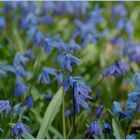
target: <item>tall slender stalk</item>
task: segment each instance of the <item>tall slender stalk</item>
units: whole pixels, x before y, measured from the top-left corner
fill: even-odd
[[[62,101],[62,114],[63,118],[62,116],[63,120],[63,136],[65,140],[66,138],[66,128],[65,115],[65,95],[64,88],[63,88]]]

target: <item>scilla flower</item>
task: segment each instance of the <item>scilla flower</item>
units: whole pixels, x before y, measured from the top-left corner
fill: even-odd
[[[107,77],[109,75],[116,77],[120,76],[127,73],[129,69],[129,65],[127,63],[119,61],[120,62],[116,62],[107,68],[103,73],[103,77]]]
[[[98,121],[93,121],[89,126],[87,130],[87,138],[94,138],[94,136],[99,136],[100,132],[100,127]]]
[[[41,74],[39,76],[38,80],[39,82],[43,82],[43,81],[47,84],[49,84],[51,82],[50,77],[50,75],[57,77],[57,73],[56,69],[45,67],[44,67]]]
[[[85,100],[87,99],[91,99],[93,98],[89,96],[89,92],[90,93],[93,91],[87,86],[86,86],[84,82],[83,82],[81,77],[73,77],[69,76],[71,77],[66,77],[64,81],[64,90],[67,91],[69,91],[67,90],[71,87],[73,90],[73,97],[74,95],[73,103],[73,107],[75,107],[76,113],[79,114],[80,112],[80,107],[81,105],[84,109],[88,109],[88,105]]]
[[[18,97],[22,95],[23,97],[28,88],[27,86],[23,84],[21,80],[18,80],[15,86],[14,96]]]
[[[73,65],[75,64],[79,65],[80,60],[74,56],[69,53],[67,53],[65,54],[60,56],[59,59],[60,64],[63,69],[67,69],[68,70],[71,72],[72,72]]]
[[[0,100],[0,112],[6,111],[5,112],[6,117],[7,116],[11,109],[11,108],[10,104],[8,100]]]
[[[25,133],[29,132],[30,130],[30,128],[26,125],[21,122],[17,122],[12,129],[12,136],[16,136],[17,138],[21,138],[22,134]]]

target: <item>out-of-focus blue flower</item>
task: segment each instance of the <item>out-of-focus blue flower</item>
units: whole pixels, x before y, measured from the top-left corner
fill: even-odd
[[[25,54],[16,53],[15,57],[14,58],[14,65],[13,63],[14,66],[25,65],[29,59],[25,56],[23,55]]]
[[[72,114],[72,111],[68,109],[68,110],[65,111],[65,118],[69,118]]]
[[[5,17],[1,16],[0,17],[0,29],[3,30],[6,28],[6,22]]]
[[[50,24],[54,23],[54,20],[52,16],[48,14],[43,16],[42,16],[38,18],[38,24]]]
[[[124,29],[127,33],[129,36],[134,32],[134,28],[132,22],[125,18],[123,18],[118,21],[116,27],[117,25],[118,30],[120,30]]]
[[[102,36],[101,34],[98,34],[94,25],[92,22],[84,22],[79,20],[75,20],[75,22],[77,26],[78,27],[74,30],[73,37],[74,38],[80,37],[82,46],[84,47],[87,43],[95,43],[98,38]]]
[[[112,127],[110,123],[106,122],[104,124],[104,132],[106,133],[110,133],[112,129]]]
[[[34,35],[33,39],[33,43],[35,46],[39,46],[42,45],[42,44],[44,37],[41,31],[37,30],[35,34]]]
[[[68,71],[72,72],[73,65],[75,64],[79,65],[80,60],[74,56],[69,53],[67,53],[65,54],[60,56],[58,60],[59,61],[62,68],[65,69],[70,70]]]
[[[22,76],[29,77],[33,75],[31,73],[24,70],[23,66],[21,66],[22,62],[24,65],[27,61],[27,57],[25,57],[25,56],[21,54],[21,55],[17,53],[14,58],[13,66],[11,66],[7,65],[2,68],[6,71],[12,72],[16,77],[18,82],[19,81],[19,79],[20,81]]]
[[[21,18],[21,22],[19,26],[20,29],[27,29],[31,27],[32,26],[37,25],[38,21],[38,19],[36,15],[32,12],[28,13],[27,15],[23,15],[24,17],[25,18]]]
[[[102,14],[103,12],[103,8],[100,8],[99,5],[95,5],[95,6],[94,10],[90,12],[89,22],[91,22],[95,24],[99,24],[99,23],[103,22],[103,18]]]
[[[128,94],[128,101],[130,101],[136,103],[140,101],[140,92],[138,91],[134,91]]]
[[[127,140],[132,139],[136,139],[136,135],[134,134],[129,135],[131,134],[127,135],[126,138]]]
[[[14,96],[18,97],[22,95],[23,96],[24,96],[26,91],[27,91],[28,87],[22,83],[23,82],[19,80],[19,82],[18,80],[15,86]]]
[[[111,13],[113,18],[115,19],[119,17],[123,17],[127,15],[127,12],[125,7],[123,3],[118,3],[120,4],[115,4],[117,5],[113,6],[111,11],[113,12]]]
[[[59,44],[58,43],[59,36],[57,35],[53,37],[49,36],[47,36],[44,38],[43,45],[44,49],[46,53],[51,54],[53,47],[55,47]]]
[[[11,109],[11,108],[10,104],[8,100],[0,100],[0,112],[6,111],[5,112],[6,117],[7,116]]]
[[[60,87],[63,83],[64,77],[63,73],[59,73],[57,77],[58,84]]]
[[[71,39],[69,43],[68,44],[69,52],[76,51],[80,51],[81,49],[80,45],[78,44],[72,39],[72,41]]]
[[[30,132],[30,128],[26,125],[21,122],[17,122],[14,126],[11,131],[12,135],[12,136],[16,136],[17,138],[21,138],[22,134],[25,133],[29,133]]]
[[[126,46],[125,51],[125,55],[128,56],[129,60],[136,62],[140,62],[140,44],[132,42],[128,41],[130,42],[126,42],[125,45]]]
[[[122,37],[121,36],[117,36],[113,39],[112,39],[111,43],[113,44],[111,45],[116,45],[119,49],[123,49],[125,44],[124,45],[124,41]]]
[[[122,109],[119,102],[115,101],[114,100],[113,105],[114,105],[112,109],[112,110],[114,113],[118,113],[122,111]]]
[[[130,120],[132,117],[132,112],[130,112],[123,110],[122,109],[119,102],[114,101],[113,104],[115,105],[112,107],[112,111],[115,115],[117,117],[120,119],[122,119],[126,118]]]
[[[44,97],[46,100],[50,100],[54,97],[51,95],[44,95]]]
[[[95,114],[95,115],[98,119],[99,118],[103,111],[104,107],[101,105],[96,109]]]
[[[113,75],[111,76],[118,77],[119,76],[127,73],[129,69],[129,65],[127,63],[119,61],[120,62],[116,62],[107,68],[103,73],[103,77],[107,77],[109,75]]]
[[[126,105],[125,103],[126,108],[130,111],[135,111],[137,107],[137,104],[133,102],[129,101],[127,101]]]
[[[52,81],[50,79],[50,75],[52,75],[56,77],[57,77],[57,73],[56,69],[50,68],[44,67],[46,68],[43,68],[42,72],[39,76],[38,81],[40,82],[44,81],[47,85],[48,84]]]
[[[87,138],[94,138],[94,136],[99,136],[100,132],[100,127],[98,121],[93,121],[89,126],[87,130]]]
[[[24,104],[27,108],[28,109],[32,108],[34,104],[33,99],[31,96],[28,96],[26,99]]]
[[[74,1],[76,2],[72,1],[74,2],[66,1],[62,1],[64,2],[57,2],[55,6],[54,8],[53,6],[53,12],[57,15],[72,15],[73,17],[73,14],[75,18],[75,16],[79,16],[86,13],[87,9],[89,9],[90,6],[88,2],[84,1],[80,2],[81,3]]]

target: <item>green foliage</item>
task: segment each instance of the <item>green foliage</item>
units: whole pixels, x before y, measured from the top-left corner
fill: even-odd
[[[57,92],[55,96],[53,98],[46,110],[43,120],[42,120],[40,128],[38,132],[37,138],[43,138],[45,137],[45,133],[47,133],[47,130],[48,132],[50,126],[55,118],[60,108],[62,101],[62,88],[60,88]]]

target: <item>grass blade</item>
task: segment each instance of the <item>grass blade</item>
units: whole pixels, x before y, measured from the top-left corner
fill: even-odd
[[[51,124],[55,118],[55,117],[59,110],[62,102],[62,86],[57,92],[56,94],[51,101],[47,109],[46,110],[45,114],[43,119],[38,133],[37,138],[44,138],[45,134],[45,132],[46,134]]]

